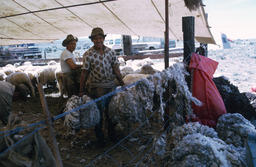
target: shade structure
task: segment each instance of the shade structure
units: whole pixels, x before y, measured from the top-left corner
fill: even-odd
[[[89,36],[93,27],[102,27],[106,33],[114,34],[133,35],[156,37],[164,37],[165,25],[165,5],[164,0],[0,0],[0,45],[4,45],[24,43],[51,42],[51,41],[65,38],[67,34],[72,34],[79,37],[84,36]],[[182,25],[182,16],[195,16],[195,38],[198,42],[215,44],[215,42],[211,33],[205,16],[205,12],[202,6],[195,10],[191,11],[185,6],[184,0],[169,0],[169,38],[181,40],[183,39]]]

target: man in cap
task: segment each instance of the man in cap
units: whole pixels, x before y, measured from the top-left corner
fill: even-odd
[[[78,78],[82,65],[77,65],[76,62],[73,52],[74,51],[76,47],[76,42],[79,40],[71,34],[70,33],[62,43],[63,46],[67,48],[62,52],[60,59],[61,71],[63,72],[64,88],[66,89],[68,96],[69,97],[70,97],[75,94],[78,95],[79,91],[79,78]]]
[[[79,95],[81,96],[84,94],[86,94],[92,98],[98,98],[112,91],[119,85],[123,86],[124,84],[120,71],[119,66],[119,62],[117,57],[114,51],[104,45],[105,36],[106,36],[101,28],[97,27],[92,30],[90,38],[95,45],[89,49],[84,53],[83,58],[83,63],[80,82],[80,91]],[[101,116],[99,124],[95,126],[95,133],[99,143],[104,144],[104,137],[102,129],[103,112],[105,113],[108,124],[108,134],[111,139],[115,140],[114,126],[108,116],[108,104],[111,98],[110,96],[103,101],[99,101],[97,104],[101,114],[99,115]],[[115,82],[116,78],[119,83]]]

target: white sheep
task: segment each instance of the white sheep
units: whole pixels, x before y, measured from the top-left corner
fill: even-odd
[[[124,85],[128,85],[133,83],[141,79],[146,78],[150,75],[144,74],[129,74],[127,75],[123,78],[123,82],[126,84]]]
[[[2,69],[0,71],[0,81],[4,81],[7,76],[6,75]]]
[[[32,96],[33,96],[34,98],[35,94],[34,88],[31,81],[29,77],[26,73],[22,72],[17,72],[13,73],[8,76],[7,75],[6,81],[16,86],[21,85],[19,84],[23,84],[27,86],[30,90]]]
[[[43,69],[39,71],[38,76],[38,83],[41,83],[43,85],[54,82],[55,84],[56,80],[55,75],[55,71],[57,68],[57,66],[55,65],[50,65],[43,68]]]
[[[46,64],[51,65],[57,65],[57,62],[53,60],[50,61]]]
[[[151,74],[151,75],[157,72],[151,65],[147,64],[145,65],[143,65],[139,73],[142,74]]]
[[[7,76],[15,72],[15,68],[12,64],[8,64],[2,68],[4,72]]]
[[[119,57],[118,60],[120,64],[120,66],[125,66],[126,64],[126,63],[123,57]]]
[[[120,71],[123,78],[126,76],[126,75],[135,73],[133,69],[130,67],[126,66],[124,67],[120,70]]]
[[[66,92],[66,90],[64,86],[63,79],[63,74],[61,70],[60,65],[55,71],[55,79],[56,77],[58,87],[61,97],[63,97],[63,96]]]

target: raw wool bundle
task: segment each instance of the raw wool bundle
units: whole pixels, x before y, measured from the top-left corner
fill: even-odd
[[[191,10],[195,10],[198,9],[202,2],[201,0],[184,0],[185,5],[191,12]]]
[[[139,81],[135,84],[137,85],[133,87],[127,90],[128,91],[121,92],[112,97],[112,98],[109,105],[109,116],[112,120],[114,124],[118,124],[119,131],[120,130],[124,129],[124,131],[129,132],[131,125],[135,123],[142,123],[147,120],[148,117],[152,110],[153,106],[154,87],[153,83],[147,80],[147,79],[143,79]]]
[[[232,114],[228,113],[223,115],[218,119],[216,130],[218,132],[218,136],[228,144],[232,144],[236,147],[244,147],[244,143],[247,138],[249,134],[256,135],[256,130],[254,126],[240,114],[238,113]]]
[[[244,93],[249,100],[252,107],[254,108],[254,112],[256,113],[256,93],[244,92],[246,93]]]
[[[80,119],[81,127],[84,128],[90,128],[94,126],[99,123],[100,119],[100,112],[97,107],[96,103],[92,103],[92,104],[86,107],[81,109],[80,112]],[[89,97],[85,95],[82,98],[82,100],[81,105],[91,101],[92,99]]]
[[[241,155],[232,145],[228,145],[223,141],[217,138],[213,138],[205,136],[199,133],[194,133],[196,134],[191,134],[186,136],[176,145],[174,149],[171,150],[169,157],[170,157],[165,166],[173,166],[177,167],[192,166],[214,166],[227,167],[231,166],[236,167],[241,167],[245,166],[245,160],[241,159]]]
[[[155,87],[155,92],[159,99],[160,111],[163,116],[165,105],[166,105],[163,99],[164,99],[163,95],[165,91],[168,91],[171,96],[168,100],[170,104],[169,108],[173,111],[169,116],[171,127],[175,127],[175,126],[184,124],[185,122],[184,118],[186,115],[189,119],[193,114],[191,106],[191,102],[193,102],[197,105],[201,105],[200,101],[193,97],[191,93],[188,88],[187,84],[185,80],[185,75],[189,75],[188,74],[185,69],[183,63],[177,63],[160,73],[157,73],[147,79],[151,80],[154,83]]]
[[[170,148],[171,148],[179,143],[183,138],[185,136],[197,133],[199,133],[205,136],[212,138],[218,138],[218,136],[215,130],[214,129],[204,125],[202,125],[197,122],[190,122],[192,123],[185,124],[181,126],[179,126],[172,130],[170,138],[171,143],[169,143]]]
[[[249,120],[254,119],[256,119],[256,111],[251,104],[250,101],[246,95],[246,94],[240,92],[237,86],[234,85],[230,83],[230,81],[224,76],[220,76],[222,77],[213,78],[213,80],[215,84],[219,91],[225,105],[226,109],[228,113],[240,113],[244,117]]]
[[[163,96],[167,89],[170,82],[172,83],[171,85],[175,87],[175,90],[170,91],[171,95],[171,99],[173,104],[174,113],[170,119],[170,123],[174,122],[175,125],[181,125],[185,123],[184,116],[187,115],[192,115],[192,109],[190,105],[191,101],[195,102],[197,104],[201,104],[198,100],[192,97],[192,95],[189,91],[184,77],[186,73],[183,64],[180,63],[173,66],[162,72],[159,72],[137,82],[143,86],[138,91],[138,85],[133,88],[127,90],[129,91],[122,92],[114,96],[111,101],[109,107],[109,112],[110,118],[112,118],[114,123],[119,123],[120,127],[124,127],[128,128],[129,125],[135,122],[142,122],[146,120],[147,110],[152,111],[153,107],[156,112],[160,113],[160,120],[158,117],[157,120],[163,121],[164,110],[165,106],[165,100]],[[140,91],[143,90],[143,92]]]
[[[100,114],[98,109],[95,103],[93,103],[88,106],[78,111],[72,112],[69,114],[65,116],[65,118],[64,125],[68,126],[70,129],[77,130],[81,128],[89,128],[94,126],[99,122],[100,118]],[[67,102],[66,105],[66,109],[65,107],[64,112],[68,112],[75,108],[84,104],[87,102],[91,101],[91,98],[85,95],[81,98],[77,96],[73,95]]]
[[[68,114],[65,116],[64,125],[70,128],[71,129],[80,129],[80,115],[79,111],[74,111],[76,112],[70,112],[72,113]],[[69,98],[66,104],[66,106],[64,110],[64,112],[68,112],[75,108],[79,106],[81,99],[80,101],[80,97],[74,95],[70,98]]]

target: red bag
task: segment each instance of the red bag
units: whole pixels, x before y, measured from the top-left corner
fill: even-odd
[[[197,106],[194,104],[192,104],[193,111],[197,117],[193,120],[191,121],[197,121],[204,125],[207,125],[211,127],[215,127],[217,123],[217,120],[221,115],[226,113],[226,109],[224,103],[220,94],[213,81],[212,82],[213,75],[219,63],[215,61],[203,56],[193,53],[191,59],[189,66],[190,71],[194,70],[193,71],[192,86],[192,95],[202,102],[202,106]]]

